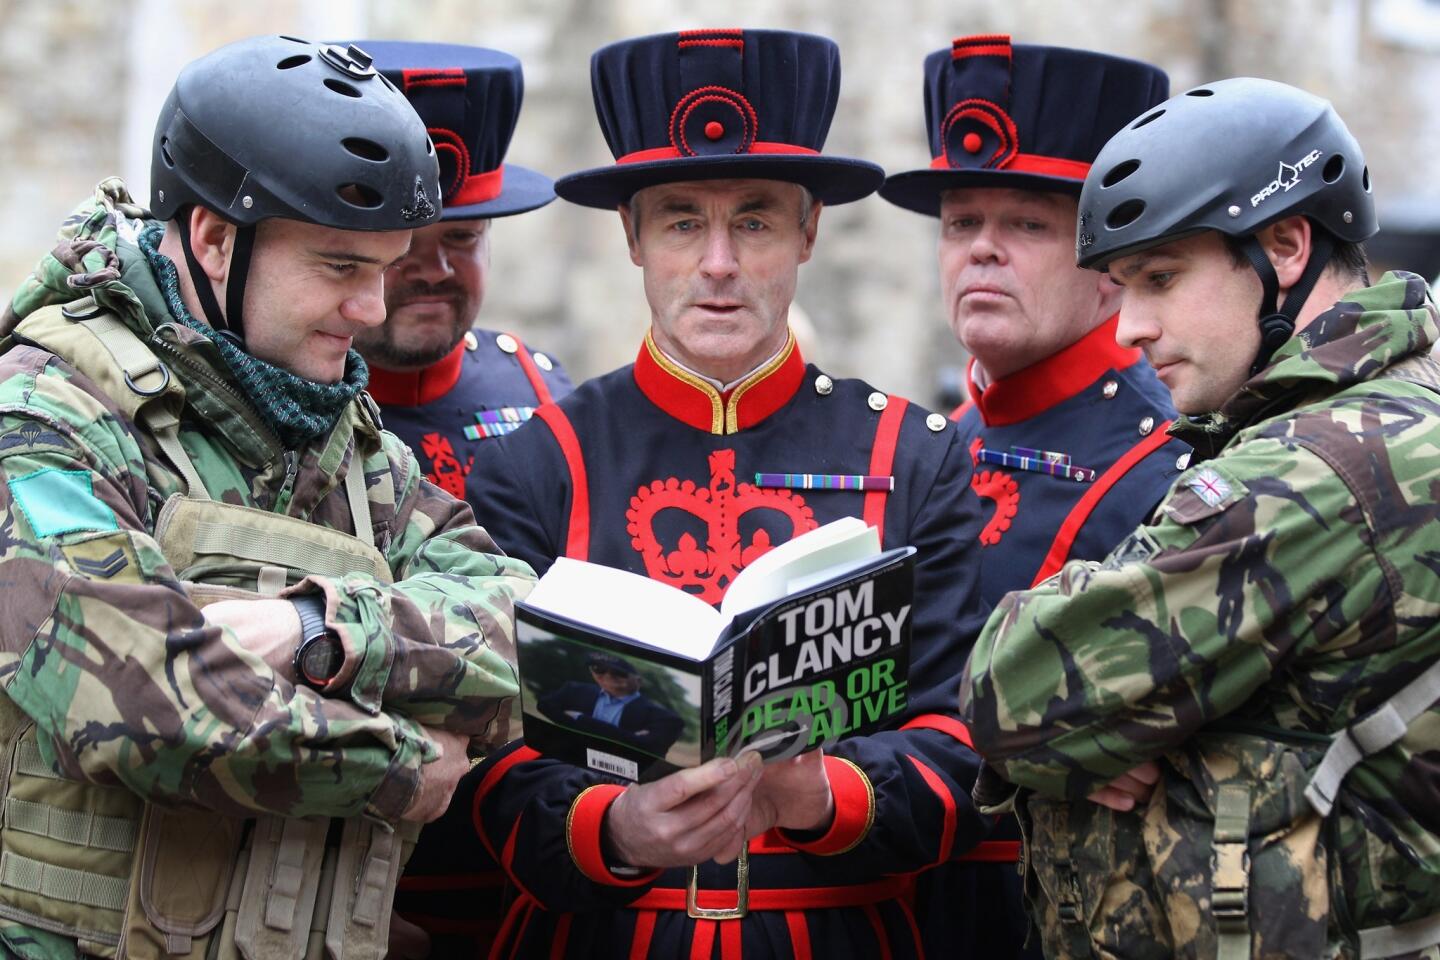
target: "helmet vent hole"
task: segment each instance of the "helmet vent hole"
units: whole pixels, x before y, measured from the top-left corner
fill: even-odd
[[[362,95],[358,89],[345,81],[333,78],[326,78],[323,82],[326,87],[335,92],[351,98],[360,98]]]
[[[1333,183],[1340,178],[1344,171],[1345,167],[1345,162],[1343,154],[1333,154],[1325,164],[1322,171],[1322,177],[1325,183]]]
[[[168,149],[168,137],[161,138],[160,148],[160,152],[164,162],[169,167],[173,168],[175,164],[171,155]]]
[[[1186,96],[1197,97],[1209,97],[1214,95],[1213,90],[1203,87],[1199,87],[1186,92]]]
[[[1102,188],[1109,188],[1129,177],[1138,170],[1141,165],[1141,161],[1137,159],[1130,159],[1119,164],[1109,170],[1102,180]]]
[[[383,162],[389,159],[389,153],[383,146],[370,140],[357,137],[343,139],[342,144],[347,151],[356,156],[369,161]]]
[[[285,35],[280,35],[279,39],[302,44],[309,46],[309,41],[304,40],[293,36]]]
[[[280,61],[277,65],[277,69],[286,70],[301,66],[313,59],[309,55],[301,54],[288,57]]]
[[[1106,227],[1113,230],[1121,229],[1134,223],[1144,212],[1146,205],[1144,200],[1136,198],[1124,201],[1114,208],[1106,218]]]
[[[1363,168],[1362,177],[1362,187],[1367,193],[1371,191],[1371,184],[1368,166]]]
[[[375,188],[359,183],[347,183],[336,187],[336,193],[341,200],[354,207],[362,209],[371,210],[381,207],[384,201],[382,195]]]
[[[1141,118],[1132,125],[1130,129],[1137,129],[1146,125],[1160,118],[1166,111],[1162,108],[1151,113]]]
[[[425,143],[426,151],[427,156],[434,154],[434,147],[433,142],[428,136]]]

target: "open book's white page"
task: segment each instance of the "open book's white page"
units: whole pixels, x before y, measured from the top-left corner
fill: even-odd
[[[557,559],[525,601],[532,606],[581,623],[587,623],[628,638],[696,660],[703,660],[711,651],[726,619],[704,602],[676,588],[625,571],[563,557]]]
[[[835,576],[881,552],[877,531],[858,517],[844,517],[828,523],[775,547],[749,564],[732,582],[721,604],[721,612],[726,623],[739,613],[772,603],[796,591],[798,582],[810,585]]]

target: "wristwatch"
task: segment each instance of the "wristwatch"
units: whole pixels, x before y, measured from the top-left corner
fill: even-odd
[[[296,680],[314,689],[323,689],[339,673],[344,661],[343,649],[337,634],[325,625],[325,599],[319,594],[308,594],[289,598],[299,615],[301,626],[301,638],[297,646],[292,663]]]

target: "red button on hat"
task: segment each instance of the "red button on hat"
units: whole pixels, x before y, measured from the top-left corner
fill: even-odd
[[[725,131],[723,125],[717,121],[709,121],[704,128],[704,133],[707,138],[713,141],[720,139],[724,134]]]
[[[968,152],[973,154],[979,151],[982,145],[982,139],[980,135],[972,131],[964,136],[962,143],[963,148]]]

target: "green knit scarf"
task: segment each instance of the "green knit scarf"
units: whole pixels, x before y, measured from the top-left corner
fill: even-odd
[[[163,224],[154,221],[139,233],[138,240],[165,297],[172,315],[185,326],[205,336],[215,344],[242,391],[267,423],[273,428],[287,449],[299,449],[312,439],[329,433],[345,409],[365,387],[368,381],[368,368],[359,354],[353,349],[348,352],[344,378],[338,383],[323,383],[299,377],[278,366],[257,358],[191,315],[181,298],[178,272],[173,262],[157,250],[164,232]]]

